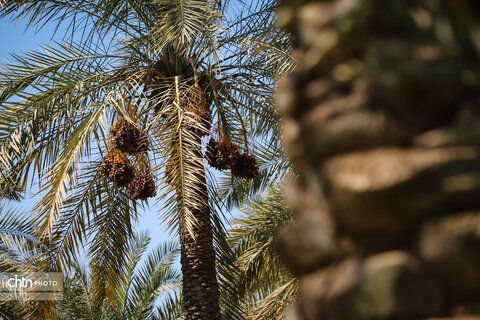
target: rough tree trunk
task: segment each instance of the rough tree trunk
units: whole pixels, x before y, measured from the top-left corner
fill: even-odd
[[[479,319],[480,316],[466,316],[480,312],[480,73],[479,44],[480,18],[477,1],[367,0],[334,0],[328,1],[284,0],[279,12],[280,23],[293,33],[297,47],[295,51],[298,67],[294,75],[280,86],[277,97],[284,121],[286,148],[299,173],[300,181],[291,184],[286,191],[287,201],[295,216],[295,222],[279,237],[278,250],[284,261],[299,278],[299,299],[288,319],[313,320],[408,320],[435,317],[454,317],[458,319]]]
[[[205,174],[205,168],[198,168],[198,186],[199,198],[204,199],[203,203],[197,208],[192,210],[197,222],[194,228],[193,237],[180,223],[181,260],[183,279],[183,307],[185,320],[220,320],[219,291],[216,277],[215,256],[215,252],[213,244],[213,234],[210,216],[210,209],[208,203],[208,195]],[[201,156],[200,150],[197,155]],[[198,142],[198,146],[202,145]]]

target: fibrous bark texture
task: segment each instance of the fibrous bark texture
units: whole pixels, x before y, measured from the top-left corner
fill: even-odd
[[[292,33],[296,47],[294,53],[298,65],[294,74],[280,83],[277,95],[278,110],[282,113],[286,149],[299,174],[300,179],[286,188],[287,201],[295,216],[295,222],[278,237],[277,249],[286,264],[300,279],[298,302],[288,314],[291,319],[310,320],[425,319],[429,318],[480,319],[480,274],[480,54],[480,14],[476,1],[369,0],[284,1],[278,11],[279,23]]]
[[[180,223],[181,260],[183,280],[183,302],[184,320],[220,320],[219,293],[219,289],[216,277],[215,258],[215,252],[213,244],[213,235],[205,174],[205,169],[202,167],[198,169],[198,184],[196,189],[199,194],[198,198],[203,199],[202,203],[191,209],[196,221],[193,228],[193,233],[188,232]],[[198,150],[198,156],[202,156],[200,150]]]

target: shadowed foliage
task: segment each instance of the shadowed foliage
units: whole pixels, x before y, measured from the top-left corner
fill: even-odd
[[[477,1],[411,0],[371,0],[297,1],[284,0],[278,11],[280,24],[294,34],[298,66],[292,76],[282,82],[277,93],[278,109],[282,114],[286,150],[299,175],[298,181],[290,183],[285,192],[295,220],[278,237],[277,251],[291,272],[299,277],[297,302],[286,319],[328,320],[478,319],[480,296],[480,215],[480,160],[479,146],[480,18]]]

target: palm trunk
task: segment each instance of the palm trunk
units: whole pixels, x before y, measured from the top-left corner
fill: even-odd
[[[279,12],[285,27],[295,35],[297,71],[279,89],[279,108],[285,116],[285,144],[300,179],[285,192],[296,221],[277,239],[277,247],[285,262],[299,278],[299,300],[289,319],[313,320],[390,319],[404,320],[447,317],[462,309],[460,318],[466,319],[476,312],[480,298],[480,232],[480,186],[479,182],[480,162],[478,126],[480,122],[478,68],[480,51],[473,41],[477,35],[478,1],[312,1],[289,1]],[[417,54],[419,48],[435,48],[434,55]],[[471,82],[461,77],[466,69],[471,70]],[[413,16],[422,2],[422,19]]]
[[[216,276],[215,259],[215,252],[213,244],[213,235],[212,226],[210,218],[210,208],[208,204],[208,195],[205,174],[205,170],[203,167],[198,169],[198,185],[199,198],[203,199],[202,203],[199,207],[192,210],[197,222],[193,230],[193,236],[180,224],[181,259],[183,279],[183,310],[185,320],[215,320],[220,319],[219,292]]]

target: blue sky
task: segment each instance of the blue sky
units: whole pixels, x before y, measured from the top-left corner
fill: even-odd
[[[33,30],[26,30],[26,23],[13,23],[4,18],[5,19],[0,19],[0,53],[1,63],[5,62],[5,58],[12,53],[18,53],[27,50],[38,49],[41,44],[49,42],[52,34],[53,30],[48,27],[37,33]]]

